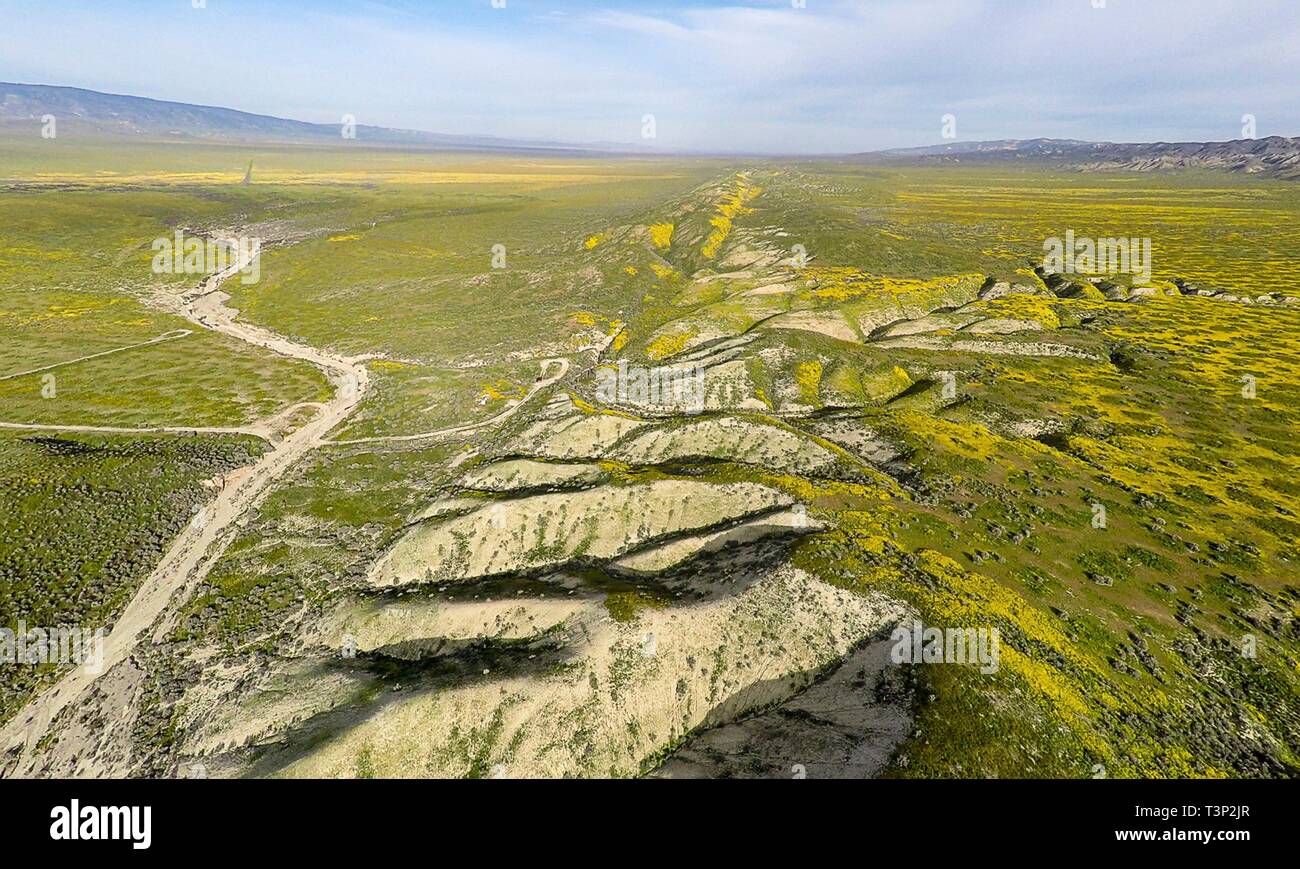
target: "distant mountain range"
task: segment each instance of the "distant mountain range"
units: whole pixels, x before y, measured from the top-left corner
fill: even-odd
[[[172,102],[68,87],[6,83],[0,81],[0,130],[22,124],[39,124],[42,115],[55,115],[61,128],[98,134],[158,139],[210,139],[265,142],[269,141],[330,143],[343,141],[341,124],[316,124],[229,109]],[[587,148],[561,143],[476,136],[450,135],[363,125],[356,125],[356,141],[369,145],[408,146],[434,150],[481,151],[579,151]]]
[[[1109,170],[1152,171],[1198,168],[1217,169],[1291,179],[1300,178],[1300,137],[1272,137],[1201,143],[1113,143],[1058,139],[1008,140],[952,143],[916,148],[898,149],[855,155],[855,159],[871,162],[894,163],[898,162],[987,164],[992,163],[1013,164],[1017,162],[1054,165],[1063,168],[1099,171]]]
[[[159,139],[182,139],[329,144],[342,142],[341,124],[315,124],[234,110],[105,93],[70,87],[0,83],[0,130],[39,123],[42,115],[56,115],[62,129],[83,130],[96,134]],[[836,158],[872,164],[989,163],[1039,165],[1082,170],[1156,171],[1195,168],[1217,169],[1291,179],[1300,178],[1300,138],[1272,137],[1221,142],[1125,144],[1046,138],[973,142],[955,142],[925,147],[879,151]],[[633,152],[633,147],[614,145],[577,145],[544,141],[444,134],[358,125],[355,140],[364,145],[401,146],[433,150],[566,153]]]

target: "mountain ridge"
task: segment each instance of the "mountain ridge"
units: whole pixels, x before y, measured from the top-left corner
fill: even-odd
[[[221,107],[177,102],[63,86],[0,82],[0,128],[28,122],[38,123],[43,115],[52,114],[62,123],[82,127],[101,134],[144,137],[157,136],[207,140],[228,139],[259,141],[317,142],[344,141],[341,124],[319,124]],[[502,151],[587,151],[592,147],[540,140],[447,134],[356,124],[356,140],[366,144],[418,146],[435,149]]]
[[[355,139],[343,139],[340,124],[319,124],[232,109],[102,92],[78,87],[0,82],[0,130],[37,122],[50,113],[62,124],[109,136],[176,138],[192,140],[307,143],[356,142],[366,145],[460,151],[570,153],[638,153],[634,146],[603,143],[575,144],[542,140],[439,133],[357,124]],[[1146,172],[1201,168],[1300,180],[1300,137],[1270,137],[1213,142],[1118,143],[1046,138],[986,140],[871,151],[842,155],[805,156],[801,159],[893,164],[998,163],[1034,163],[1082,171],[1129,171]]]
[[[1262,138],[1207,142],[1120,143],[1041,138],[965,142],[861,153],[851,158],[863,161],[941,163],[974,162],[978,163],[1032,161],[1055,163],[1061,167],[1089,171],[1109,171],[1122,170],[1143,172],[1198,168],[1215,169],[1287,179],[1300,178],[1300,137],[1269,136]]]

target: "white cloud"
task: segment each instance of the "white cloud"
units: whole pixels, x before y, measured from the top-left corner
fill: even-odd
[[[587,4],[511,1],[509,11],[464,7],[457,18],[398,2],[365,4],[340,13],[327,4],[267,7],[226,0],[200,12],[181,4],[164,15],[157,4],[44,4],[15,14],[0,0],[6,31],[0,38],[0,78],[72,84],[331,122],[347,111],[365,122],[449,132],[603,141],[637,141],[642,114],[655,113],[662,147],[720,150],[845,151],[935,142],[942,113],[958,113],[961,138],[1046,135],[1115,139],[1231,138],[1243,112],[1258,114],[1262,131],[1299,133],[1300,5],[1291,0],[1259,0],[1246,4],[1201,0],[1108,0],[1107,9],[1092,9],[1089,0],[810,0],[805,10],[785,2],[690,4],[646,0],[600,11]]]

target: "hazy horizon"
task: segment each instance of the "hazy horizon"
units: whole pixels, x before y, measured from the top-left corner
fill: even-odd
[[[1291,48],[1300,38],[1300,10],[1283,0],[1258,0],[1243,7],[1201,0],[1049,0],[883,0],[869,4],[836,0],[720,2],[631,0],[616,7],[579,0],[508,0],[502,9],[485,0],[427,5],[408,2],[286,3],[268,11],[243,0],[206,0],[206,5],[118,0],[50,6],[0,0],[8,24],[0,39],[0,80],[80,88],[329,124],[351,114],[361,124],[440,133],[589,144],[647,145],[667,152],[835,154],[978,140],[1056,138],[1114,142],[1217,141],[1242,138],[1243,114],[1257,118],[1257,137],[1294,133],[1300,100],[1293,86],[1300,64]],[[239,32],[244,36],[205,53],[193,49],[211,35]],[[143,33],[151,34],[149,53],[122,51]],[[945,115],[955,118],[955,140],[941,136]],[[646,116],[653,116],[654,139],[642,138]]]

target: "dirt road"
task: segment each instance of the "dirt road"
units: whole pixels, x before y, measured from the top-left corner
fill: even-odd
[[[294,342],[266,329],[236,320],[238,312],[225,306],[229,296],[220,290],[221,283],[248,264],[239,259],[227,269],[204,280],[197,289],[179,298],[177,312],[202,326],[289,357],[309,362],[323,369],[336,391],[307,424],[285,436],[254,464],[229,475],[215,499],[183,530],[122,612],[104,642],[103,666],[93,675],[81,666],[67,673],[60,681],[37,697],[0,730],[0,751],[20,750],[8,768],[18,775],[35,764],[34,749],[55,716],[78,697],[102,674],[130,656],[143,635],[155,625],[176,593],[200,582],[234,537],[234,521],[261,502],[273,483],[307,453],[324,442],[326,434],[348,417],[366,395],[369,374],[363,364]]]
[[[71,359],[1,376],[0,381],[14,379],[63,367],[135,349],[143,348],[189,336],[193,331],[186,329],[177,329],[149,340]]]
[[[237,534],[236,520],[260,504],[276,481],[313,449],[322,446],[417,440],[471,432],[507,420],[536,394],[563,378],[571,368],[568,359],[546,359],[543,367],[559,366],[554,374],[539,379],[519,403],[487,420],[408,436],[330,442],[326,436],[352,414],[368,392],[369,376],[363,357],[348,358],[292,341],[267,329],[237,319],[238,311],[225,305],[230,296],[220,290],[221,284],[248,264],[240,258],[227,269],[205,279],[196,289],[168,302],[167,308],[203,327],[267,349],[279,355],[308,362],[322,369],[335,389],[329,402],[297,405],[243,430],[209,430],[213,433],[242,432],[267,437],[272,448],[254,464],[227,475],[218,495],[179,535],[124,609],[105,640],[102,664],[93,675],[81,666],[65,674],[56,684],[38,696],[0,730],[0,755],[5,755],[4,775],[32,775],[40,772],[39,743],[55,717],[112,668],[128,658],[150,630],[153,642],[161,640],[173,625],[165,615],[172,601],[183,601],[206,576]],[[273,435],[277,420],[296,409],[310,406],[318,410],[308,423],[279,439]],[[120,433],[146,432],[203,433],[205,429],[124,430]],[[50,425],[49,430],[119,431],[105,428]],[[103,709],[102,713],[108,722],[124,719],[126,710]]]

